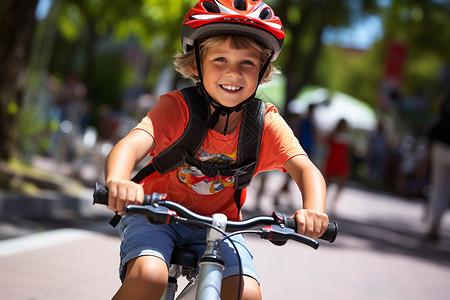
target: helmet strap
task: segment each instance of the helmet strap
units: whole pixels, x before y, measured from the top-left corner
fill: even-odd
[[[264,64],[260,71],[258,79],[258,87],[261,82],[269,65],[274,54],[274,53],[273,49],[270,55]],[[256,90],[255,91],[256,93]]]
[[[224,133],[221,134],[226,135],[228,130],[229,120],[231,113],[241,111],[245,107],[247,103],[251,102],[254,98],[254,94],[248,98],[244,101],[233,107],[227,107],[222,105],[210,97],[211,101],[210,100],[210,105],[215,109],[214,111],[208,120],[207,124],[208,128],[213,129],[214,129],[220,118],[220,116],[226,116],[226,120],[223,132]],[[203,84],[202,87],[204,89]]]
[[[201,66],[200,51],[198,41],[194,39],[194,46],[195,56],[199,81],[197,84],[200,95],[215,109],[211,116],[209,116],[207,123],[207,127],[210,129],[214,129],[218,122],[221,116],[226,116],[226,122],[224,128],[223,135],[227,134],[229,119],[231,113],[240,111],[249,103],[255,98],[256,91],[269,65],[274,54],[274,50],[270,55],[261,69],[259,75],[258,80],[258,84],[253,94],[245,100],[233,107],[227,107],[222,105],[212,98],[209,94],[204,87]]]
[[[203,83],[203,81],[201,67],[200,51],[199,46],[197,38],[195,41],[194,39],[194,47],[196,63],[198,75],[200,82]]]

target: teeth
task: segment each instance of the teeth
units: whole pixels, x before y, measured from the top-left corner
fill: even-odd
[[[222,89],[223,88],[227,90],[234,91],[241,89],[240,88],[239,86],[227,85],[222,85]]]

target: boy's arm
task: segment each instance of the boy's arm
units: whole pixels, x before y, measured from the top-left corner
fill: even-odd
[[[285,169],[289,172],[290,176],[294,179],[302,194],[303,202],[303,209],[297,210],[292,217],[297,220],[298,228],[298,233],[313,238],[319,238],[325,231],[329,222],[328,217],[324,212],[325,211],[326,193],[326,187],[324,179],[321,173],[306,155],[298,155],[288,160],[285,164]]]
[[[134,204],[141,205],[144,198],[144,194],[142,186],[131,181],[131,174],[134,168],[154,147],[154,139],[146,132],[139,130],[133,130],[125,137],[117,143],[108,156],[105,168],[105,181],[109,191],[108,208],[114,211],[123,212],[126,205]]]

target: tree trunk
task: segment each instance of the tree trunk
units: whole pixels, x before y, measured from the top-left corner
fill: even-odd
[[[12,157],[15,153],[16,147],[18,117],[21,101],[21,94],[25,80],[25,76],[26,70],[32,38],[35,26],[35,15],[34,15],[38,0],[2,0],[0,6],[0,113],[0,161],[5,161]]]
[[[87,19],[87,36],[85,42],[85,53],[86,55],[84,63],[85,63],[84,74],[84,78],[87,90],[87,98],[91,99],[96,96],[96,86],[95,81],[96,83],[95,76],[96,71],[95,68],[95,48],[97,41],[97,35],[95,31],[95,20],[88,16]]]
[[[321,15],[314,37],[314,41],[311,47],[304,54],[303,52],[300,58],[298,43],[294,43],[291,46],[289,64],[287,68],[287,79],[285,95],[286,100],[284,104],[284,114],[288,114],[288,108],[290,101],[292,101],[303,87],[308,84],[312,77],[319,57],[322,46],[321,38],[325,25],[325,17]],[[298,27],[294,32],[294,40],[301,41],[301,33],[304,31],[305,23],[309,21],[308,17],[312,15],[307,13]],[[298,67],[298,58],[304,59],[300,73],[295,72],[295,68]],[[312,9],[317,9],[317,7],[312,7]]]

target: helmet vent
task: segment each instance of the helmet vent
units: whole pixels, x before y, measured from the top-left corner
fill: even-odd
[[[244,11],[246,10],[246,2],[243,0],[234,0],[234,7],[239,10]]]
[[[263,20],[270,19],[272,17],[272,13],[270,9],[266,7],[266,8],[262,10],[260,14],[260,18]]]
[[[214,3],[207,1],[206,1],[202,3],[202,5],[206,11],[210,12],[211,13],[220,13],[220,9]]]

